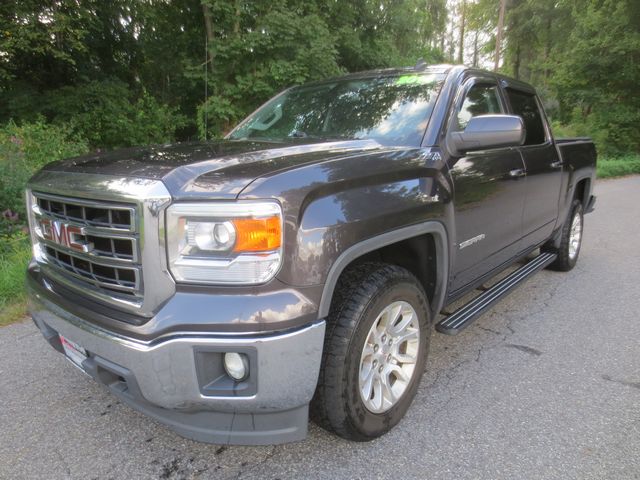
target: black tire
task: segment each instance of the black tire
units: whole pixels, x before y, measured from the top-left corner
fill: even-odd
[[[427,299],[420,282],[407,269],[382,263],[367,263],[355,267],[344,273],[337,285],[328,322],[319,381],[311,406],[311,417],[320,426],[346,439],[358,441],[369,441],[386,433],[402,419],[413,400],[425,367],[431,331],[431,323]],[[404,392],[390,409],[382,413],[373,413],[365,406],[358,389],[358,379],[362,350],[370,330],[382,310],[395,301],[404,301],[410,304],[417,314],[420,338],[415,368]]]
[[[572,270],[577,262],[579,256],[583,234],[582,236],[584,221],[582,204],[579,199],[574,199],[571,206],[568,217],[563,225],[560,238],[560,244],[557,250],[558,255],[555,261],[548,267],[551,269],[564,272]],[[574,255],[570,254],[571,244],[571,235],[572,225],[576,216],[579,217],[581,231],[578,246]]]

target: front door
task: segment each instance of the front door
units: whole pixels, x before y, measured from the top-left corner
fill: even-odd
[[[522,233],[522,219],[525,191],[524,165],[518,148],[507,147],[470,152],[461,157],[450,159],[450,170],[454,185],[455,239],[453,261],[453,276],[450,290],[452,294],[512,258],[516,253]],[[448,127],[463,130],[470,118],[477,115],[507,112],[496,82],[491,79],[473,79],[464,85],[454,112],[455,116]]]

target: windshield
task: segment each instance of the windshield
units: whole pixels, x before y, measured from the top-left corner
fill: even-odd
[[[295,87],[272,99],[231,132],[228,139],[247,139],[279,141],[296,138],[341,139],[373,139],[384,145],[419,145],[444,76],[433,74],[408,74],[370,78],[346,79],[305,86]]]

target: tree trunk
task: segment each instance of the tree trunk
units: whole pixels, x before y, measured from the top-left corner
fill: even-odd
[[[497,71],[499,66],[501,51],[501,46],[503,31],[505,10],[506,4],[506,0],[500,0],[500,6],[498,24],[497,28],[496,43],[495,56],[494,71]]]
[[[455,20],[452,16],[451,22],[451,26],[449,32],[448,31],[449,53],[448,58],[449,62],[454,62],[455,54]]]
[[[549,75],[550,77],[549,62],[551,50],[551,29],[552,25],[551,20],[551,16],[547,17],[546,30],[546,37],[544,53],[544,60],[545,64],[544,73],[544,84],[548,86]]]
[[[461,11],[461,17],[459,31],[459,41],[458,64],[464,64],[464,42],[465,24],[465,20],[466,0],[462,0]]]
[[[207,3],[203,2],[202,5],[206,32],[207,42],[207,52],[208,60],[210,71],[214,71],[214,66],[215,54],[212,48],[214,41],[214,28],[210,9]]]
[[[475,32],[474,40],[473,61],[473,67],[478,67],[478,53],[479,55],[478,46],[478,42],[479,32],[477,29]]]
[[[241,5],[240,0],[235,0],[235,14],[233,30],[235,36],[238,36],[240,28],[241,9]]]
[[[516,49],[514,60],[513,68],[513,72],[514,78],[519,79],[519,73],[521,61],[521,48],[520,43],[518,43]]]

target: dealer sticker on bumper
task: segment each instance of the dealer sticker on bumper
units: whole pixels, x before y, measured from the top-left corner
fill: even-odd
[[[87,353],[85,349],[76,343],[60,335],[60,339],[65,353],[67,357],[73,364],[79,368],[84,371],[82,366],[82,362],[87,358]]]

